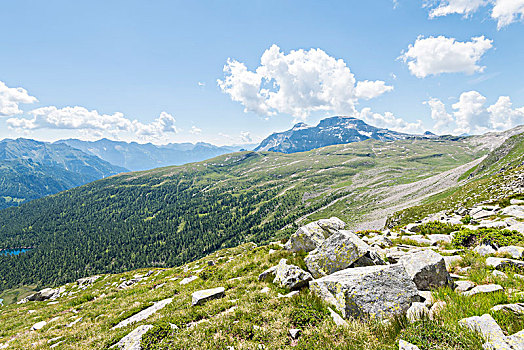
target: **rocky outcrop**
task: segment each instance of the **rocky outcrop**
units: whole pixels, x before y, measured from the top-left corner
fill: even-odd
[[[278,284],[283,287],[293,290],[299,289],[307,285],[313,278],[311,274],[294,265],[288,265],[286,259],[281,259],[274,272],[275,274],[274,283]]]
[[[352,316],[358,317],[366,316],[381,318],[395,314],[405,313],[414,301],[419,301],[418,292],[414,283],[401,264],[389,265],[349,268],[310,282],[310,289],[327,302],[335,306],[346,318]]]
[[[31,295],[25,298],[18,302],[18,304],[21,304],[30,301],[39,301],[54,300],[61,296],[65,291],[65,287],[61,287],[55,289],[49,288],[43,289],[38,292]]]
[[[285,245],[285,249],[295,252],[304,251],[309,252],[319,247],[323,242],[328,237],[339,230],[344,228],[345,224],[346,223],[335,217],[328,219],[324,219],[313,222],[301,227],[293,234]]]
[[[110,348],[117,347],[121,350],[141,350],[141,340],[144,334],[154,326],[151,325],[141,325],[124,337],[117,343]]]
[[[151,306],[128,318],[115,325],[112,329],[116,329],[124,327],[134,323],[139,322],[148,318],[152,315],[165,307],[172,302],[173,298],[168,298],[155,303]]]
[[[348,231],[339,231],[328,238],[316,249],[309,253],[305,260],[306,265],[308,269],[315,278],[322,277],[349,267],[371,250],[371,247],[368,245],[352,232]]]
[[[400,262],[404,267],[407,273],[416,285],[419,290],[429,290],[452,284],[451,278],[446,268],[444,259],[441,255],[430,250],[407,255],[400,258]]]

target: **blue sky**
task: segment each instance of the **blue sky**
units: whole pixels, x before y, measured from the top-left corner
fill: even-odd
[[[470,0],[467,8],[457,7],[454,1],[376,0],[372,1],[91,1],[87,2],[18,0],[3,3],[0,35],[0,138],[28,137],[50,141],[71,137],[90,139],[105,137],[130,141],[159,143],[204,141],[219,144],[257,142],[273,132],[287,129],[300,120],[314,125],[324,117],[336,114],[357,116],[375,125],[409,132],[474,133],[507,128],[524,122],[524,22],[524,0],[517,0],[509,8],[505,0]],[[224,72],[228,59],[233,70]],[[260,62],[265,53],[266,65]]]

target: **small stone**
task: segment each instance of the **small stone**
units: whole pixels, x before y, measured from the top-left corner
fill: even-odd
[[[300,291],[293,291],[287,294],[283,295],[279,293],[278,296],[278,298],[290,298],[300,293],[298,292]]]
[[[419,294],[420,296],[423,300],[424,305],[429,308],[429,307],[433,306],[432,305],[435,301],[433,295],[431,291],[419,291]]]
[[[270,292],[270,288],[268,287],[264,287],[261,291],[260,289],[260,293],[262,293],[266,294]]]
[[[462,280],[464,281],[455,281],[455,287],[456,285],[455,291],[459,293],[468,291],[469,290],[475,287],[475,285],[473,282],[466,280]]]
[[[497,252],[492,246],[488,245],[480,245],[476,247],[472,250],[474,251],[480,255],[483,256],[491,255],[496,253]]]
[[[437,302],[433,304],[433,305],[429,311],[429,318],[432,320],[434,320],[441,312],[446,306],[447,305],[445,301],[437,301]]]
[[[33,331],[42,329],[47,323],[46,321],[40,321],[42,322],[35,323],[31,328],[32,331],[33,329]]]
[[[479,285],[470,290],[463,293],[463,295],[467,296],[471,296],[482,293],[492,293],[502,291],[505,289],[503,287],[497,284],[489,284],[487,285]]]
[[[184,285],[194,281],[199,278],[197,277],[199,276],[192,276],[185,278],[180,281],[179,283],[180,285]]]
[[[192,294],[192,306],[202,305],[204,303],[210,300],[217,299],[221,298],[225,296],[225,288],[223,287],[219,287],[217,288],[209,289],[197,291]]]
[[[414,302],[408,310],[407,309],[406,315],[407,319],[412,323],[417,321],[423,318],[428,315],[430,311],[424,304],[425,303],[418,302]]]
[[[293,339],[297,339],[299,337],[300,333],[301,330],[299,329],[290,329],[289,332],[290,334]]]
[[[496,305],[489,310],[494,311],[502,311],[500,310],[515,312],[513,313],[520,314],[524,314],[524,303],[516,303],[512,304],[504,304]]]
[[[497,270],[493,270],[495,271],[492,271],[492,275],[495,277],[505,279],[509,278],[508,277],[505,273]]]

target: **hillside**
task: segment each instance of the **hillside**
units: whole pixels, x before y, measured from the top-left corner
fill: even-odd
[[[27,139],[7,140],[0,141],[0,209],[21,204],[21,203],[76,187],[102,178],[126,171],[126,169],[113,165],[97,157],[65,145],[45,143]]]
[[[199,258],[216,250],[249,241],[263,242],[288,235],[296,222],[304,222],[335,215],[355,226],[369,213],[381,206],[380,199],[391,197],[390,190],[412,183],[418,183],[461,165],[473,166],[486,151],[468,139],[451,140],[439,139],[410,139],[387,142],[372,140],[344,145],[337,145],[302,153],[286,154],[259,152],[244,152],[222,156],[204,162],[119,175],[25,204],[20,207],[0,212],[0,248],[31,246],[36,248],[17,256],[0,256],[1,290],[22,285],[57,285],[97,273],[111,273],[152,266],[175,266]],[[395,205],[409,204],[454,183],[453,177],[448,183],[435,182],[422,190],[397,199]]]
[[[130,143],[126,142],[103,139],[95,141],[84,141],[76,139],[59,140],[55,143],[61,144],[65,144],[83,151],[83,152],[94,155],[112,164],[134,171],[147,170],[155,168],[201,161],[225,154],[238,151],[243,147],[231,146],[217,146],[200,142],[195,144],[187,143],[173,143],[165,145],[141,144],[134,142]]]
[[[410,135],[397,132],[372,126],[359,119],[351,117],[346,117],[336,116],[321,120],[317,126],[310,126],[304,123],[298,123],[292,129],[278,133],[274,133],[262,141],[255,151],[269,151],[287,153],[303,152],[322,147],[333,145],[364,141],[370,139],[385,141],[404,139],[410,136]]]

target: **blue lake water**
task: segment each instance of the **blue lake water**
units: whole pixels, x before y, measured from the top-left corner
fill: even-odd
[[[17,255],[19,254],[27,251],[31,249],[29,248],[19,248],[17,249],[9,249],[0,251],[0,255]]]

